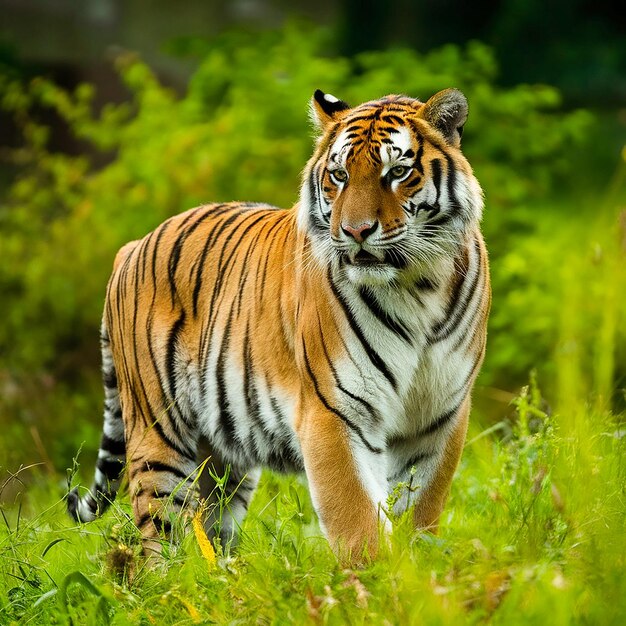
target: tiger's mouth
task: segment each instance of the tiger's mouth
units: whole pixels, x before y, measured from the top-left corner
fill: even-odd
[[[403,255],[396,253],[392,250],[382,251],[376,254],[362,248],[357,251],[353,251],[344,253],[341,258],[341,262],[344,266],[359,268],[365,270],[369,269],[374,270],[386,268],[404,269],[407,265],[408,261]]]
[[[347,255],[346,261],[350,264],[361,267],[370,267],[384,264],[384,257],[381,259],[365,249],[361,248],[356,253]]]

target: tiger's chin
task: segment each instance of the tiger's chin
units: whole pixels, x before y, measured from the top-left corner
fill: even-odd
[[[396,280],[398,276],[398,269],[386,263],[377,263],[375,264],[362,265],[356,264],[346,264],[344,267],[344,272],[348,281],[358,286],[370,286],[372,287],[388,285]]]

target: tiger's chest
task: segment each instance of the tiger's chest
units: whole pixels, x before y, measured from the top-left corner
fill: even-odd
[[[475,365],[475,356],[450,341],[431,343],[426,332],[414,335],[413,345],[403,345],[399,342],[373,343],[379,359],[372,361],[371,352],[361,346],[354,346],[350,358],[344,359],[340,368],[342,373],[336,393],[341,409],[351,414],[378,438],[381,444],[390,439],[417,437],[446,412],[456,407],[465,396],[468,379]],[[386,363],[389,376],[381,375],[380,362]]]

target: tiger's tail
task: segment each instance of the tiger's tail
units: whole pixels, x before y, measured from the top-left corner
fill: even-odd
[[[118,491],[125,466],[126,446],[117,378],[107,329],[103,321],[101,332],[101,342],[103,381],[105,394],[103,431],[96,466],[94,480],[91,489],[81,496],[77,487],[70,491],[67,497],[68,512],[76,521],[85,522],[91,521],[102,514],[114,500]]]

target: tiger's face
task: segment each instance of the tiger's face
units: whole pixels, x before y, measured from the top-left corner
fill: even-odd
[[[413,279],[433,268],[438,256],[454,254],[468,227],[480,219],[482,207],[482,191],[460,149],[461,134],[467,115],[467,101],[458,90],[447,90],[432,97],[427,103],[401,96],[390,96],[352,109],[347,104],[319,91],[313,96],[312,111],[321,131],[316,150],[305,171],[299,210],[299,222],[309,235],[314,255],[320,264],[339,268],[352,283],[378,285]]]

